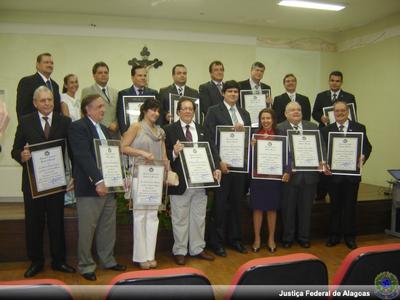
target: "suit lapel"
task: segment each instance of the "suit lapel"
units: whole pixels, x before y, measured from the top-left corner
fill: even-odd
[[[202,131],[200,126],[196,123],[195,124],[195,125],[198,137],[198,141],[201,142],[206,141],[205,139],[204,132]]]
[[[179,120],[174,123],[175,129],[176,133],[177,131],[177,136],[178,140],[182,141],[186,141],[186,138],[182,128],[180,124],[180,120]]]
[[[229,112],[224,103],[223,102],[218,106],[220,106],[221,114],[225,120],[228,125],[233,125],[233,123]]]
[[[60,117],[53,112],[53,117],[52,122],[50,127],[49,140],[54,136],[57,131],[58,128],[60,124]]]
[[[46,139],[41,123],[38,112],[37,112],[33,114],[33,118],[34,120],[33,125],[32,125],[34,129],[38,132],[43,139]]]
[[[84,119],[92,134],[93,138],[99,139],[99,137],[96,129],[91,120],[87,117],[84,118]]]

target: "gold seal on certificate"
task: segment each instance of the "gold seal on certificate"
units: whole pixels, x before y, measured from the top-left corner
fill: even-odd
[[[150,98],[155,99],[155,96],[149,95],[151,96],[146,96],[140,95],[142,96],[123,96],[124,121],[127,127],[128,127],[133,123],[138,121],[138,118],[140,114],[140,109],[141,105],[145,102],[146,99]]]
[[[360,160],[362,152],[363,138],[363,132],[329,132],[328,139],[328,162],[331,171],[333,175],[340,175],[361,176],[361,167]]]
[[[287,131],[288,136],[290,149],[292,160],[292,171],[322,171],[322,159],[323,161],[321,139],[319,130],[304,130],[300,131],[292,130]]]
[[[124,166],[120,149],[120,140],[105,140],[94,139],[94,142],[97,166],[102,173],[104,181],[105,186],[107,187],[109,192],[126,192],[125,182],[124,178],[125,178]]]
[[[270,89],[263,89],[260,94],[252,90],[240,90],[240,103],[242,108],[249,112],[251,120],[251,127],[258,127],[258,115],[261,110],[267,107],[266,99],[271,95]]]
[[[226,162],[229,166],[229,170],[232,172],[247,173],[249,166],[249,154],[250,132],[250,126],[244,126],[242,131],[235,131],[234,126],[216,126],[216,139],[220,157],[222,161]]]
[[[215,167],[214,161],[211,152],[210,147],[208,142],[199,142],[195,143],[189,142],[181,142],[184,146],[183,150],[179,155],[185,178],[187,188],[203,188],[218,187],[220,186],[217,180],[213,176],[213,171]]]
[[[253,139],[256,141],[253,147],[252,174],[252,179],[258,179],[281,180],[288,159],[287,156],[287,137],[285,136],[272,135],[258,134],[253,134]]]
[[[36,198],[60,192],[65,191],[67,184],[64,160],[65,145],[66,145],[65,139],[60,139],[52,141],[29,145],[29,149],[31,153],[31,159],[27,163],[27,167],[32,196],[32,198]]]

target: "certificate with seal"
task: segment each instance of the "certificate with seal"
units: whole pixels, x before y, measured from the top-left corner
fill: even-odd
[[[252,157],[252,179],[258,179],[281,180],[284,172],[284,169],[287,163],[287,136],[257,134],[253,134],[252,138],[256,141],[252,149],[253,152]]]
[[[181,96],[177,94],[171,94],[170,92],[169,97],[169,102],[170,112],[173,117],[170,122],[171,123],[175,122],[179,119],[179,115],[178,117],[176,109],[177,107],[178,101],[183,97],[186,99],[191,99],[194,103],[196,108],[194,116],[194,121],[198,123],[200,123],[200,100],[197,98],[188,97],[186,96]]]
[[[161,203],[163,191],[163,186],[165,171],[164,173],[165,168],[164,165],[151,165],[141,164],[137,166],[138,172],[137,199],[135,200],[135,204],[140,205],[160,205]]]
[[[41,143],[29,145],[29,149],[31,153],[31,159],[26,162],[32,197],[33,199],[61,192],[65,191],[67,186],[66,173],[65,168],[69,166],[64,163],[64,156],[66,143],[65,139],[55,140]]]
[[[362,154],[363,136],[363,132],[329,132],[328,139],[328,163],[330,167],[331,171],[333,175],[340,175],[361,176],[361,169],[360,158]]]
[[[261,110],[267,107],[266,98],[271,95],[270,89],[263,89],[260,94],[256,91],[252,90],[240,90],[240,101],[241,107],[248,111],[250,115],[251,121],[251,127],[258,127],[258,115]]]
[[[323,115],[329,118],[329,124],[335,123],[334,108],[334,106],[330,106],[326,107],[323,107]],[[355,121],[357,121],[357,118],[355,110],[354,103],[348,103],[347,105],[349,109],[349,119]]]
[[[209,142],[199,142],[195,143],[189,142],[181,142],[184,146],[183,150],[181,151],[179,155],[184,175],[187,188],[202,188],[219,187],[220,185],[217,180],[213,176],[213,171],[215,168],[214,162],[210,148]]]
[[[155,99],[155,96],[151,95],[150,96],[146,96],[140,95],[142,96],[123,96],[124,121],[127,127],[128,127],[133,123],[138,121],[138,118],[140,114],[140,109],[141,105],[145,102],[145,100],[150,98]]]
[[[229,165],[229,170],[232,172],[247,173],[249,166],[249,154],[250,132],[250,126],[244,126],[242,131],[235,131],[234,126],[216,126],[216,136],[217,146],[221,160]]]
[[[288,130],[287,133],[288,135],[290,151],[292,156],[292,171],[322,171],[321,164],[322,160],[323,160],[320,134],[319,130],[305,130],[301,131],[293,130]]]
[[[126,192],[125,179],[125,168],[123,162],[119,140],[106,140],[94,139],[94,145],[96,157],[97,167],[102,173],[105,185],[108,189],[109,193],[114,192]]]

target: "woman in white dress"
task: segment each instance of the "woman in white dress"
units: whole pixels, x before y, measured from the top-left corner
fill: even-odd
[[[79,85],[77,76],[73,74],[69,74],[64,77],[64,83],[62,92],[61,97],[61,108],[62,114],[69,117],[74,121],[75,121],[81,118],[81,109],[80,107],[81,103],[80,99],[76,96]]]

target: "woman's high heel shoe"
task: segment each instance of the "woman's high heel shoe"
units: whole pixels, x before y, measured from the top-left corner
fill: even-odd
[[[252,252],[256,253],[260,251],[260,245],[256,246],[256,244],[253,244],[252,247]]]
[[[275,253],[277,248],[276,249],[276,245],[272,246],[268,245],[267,248],[270,253]]]

